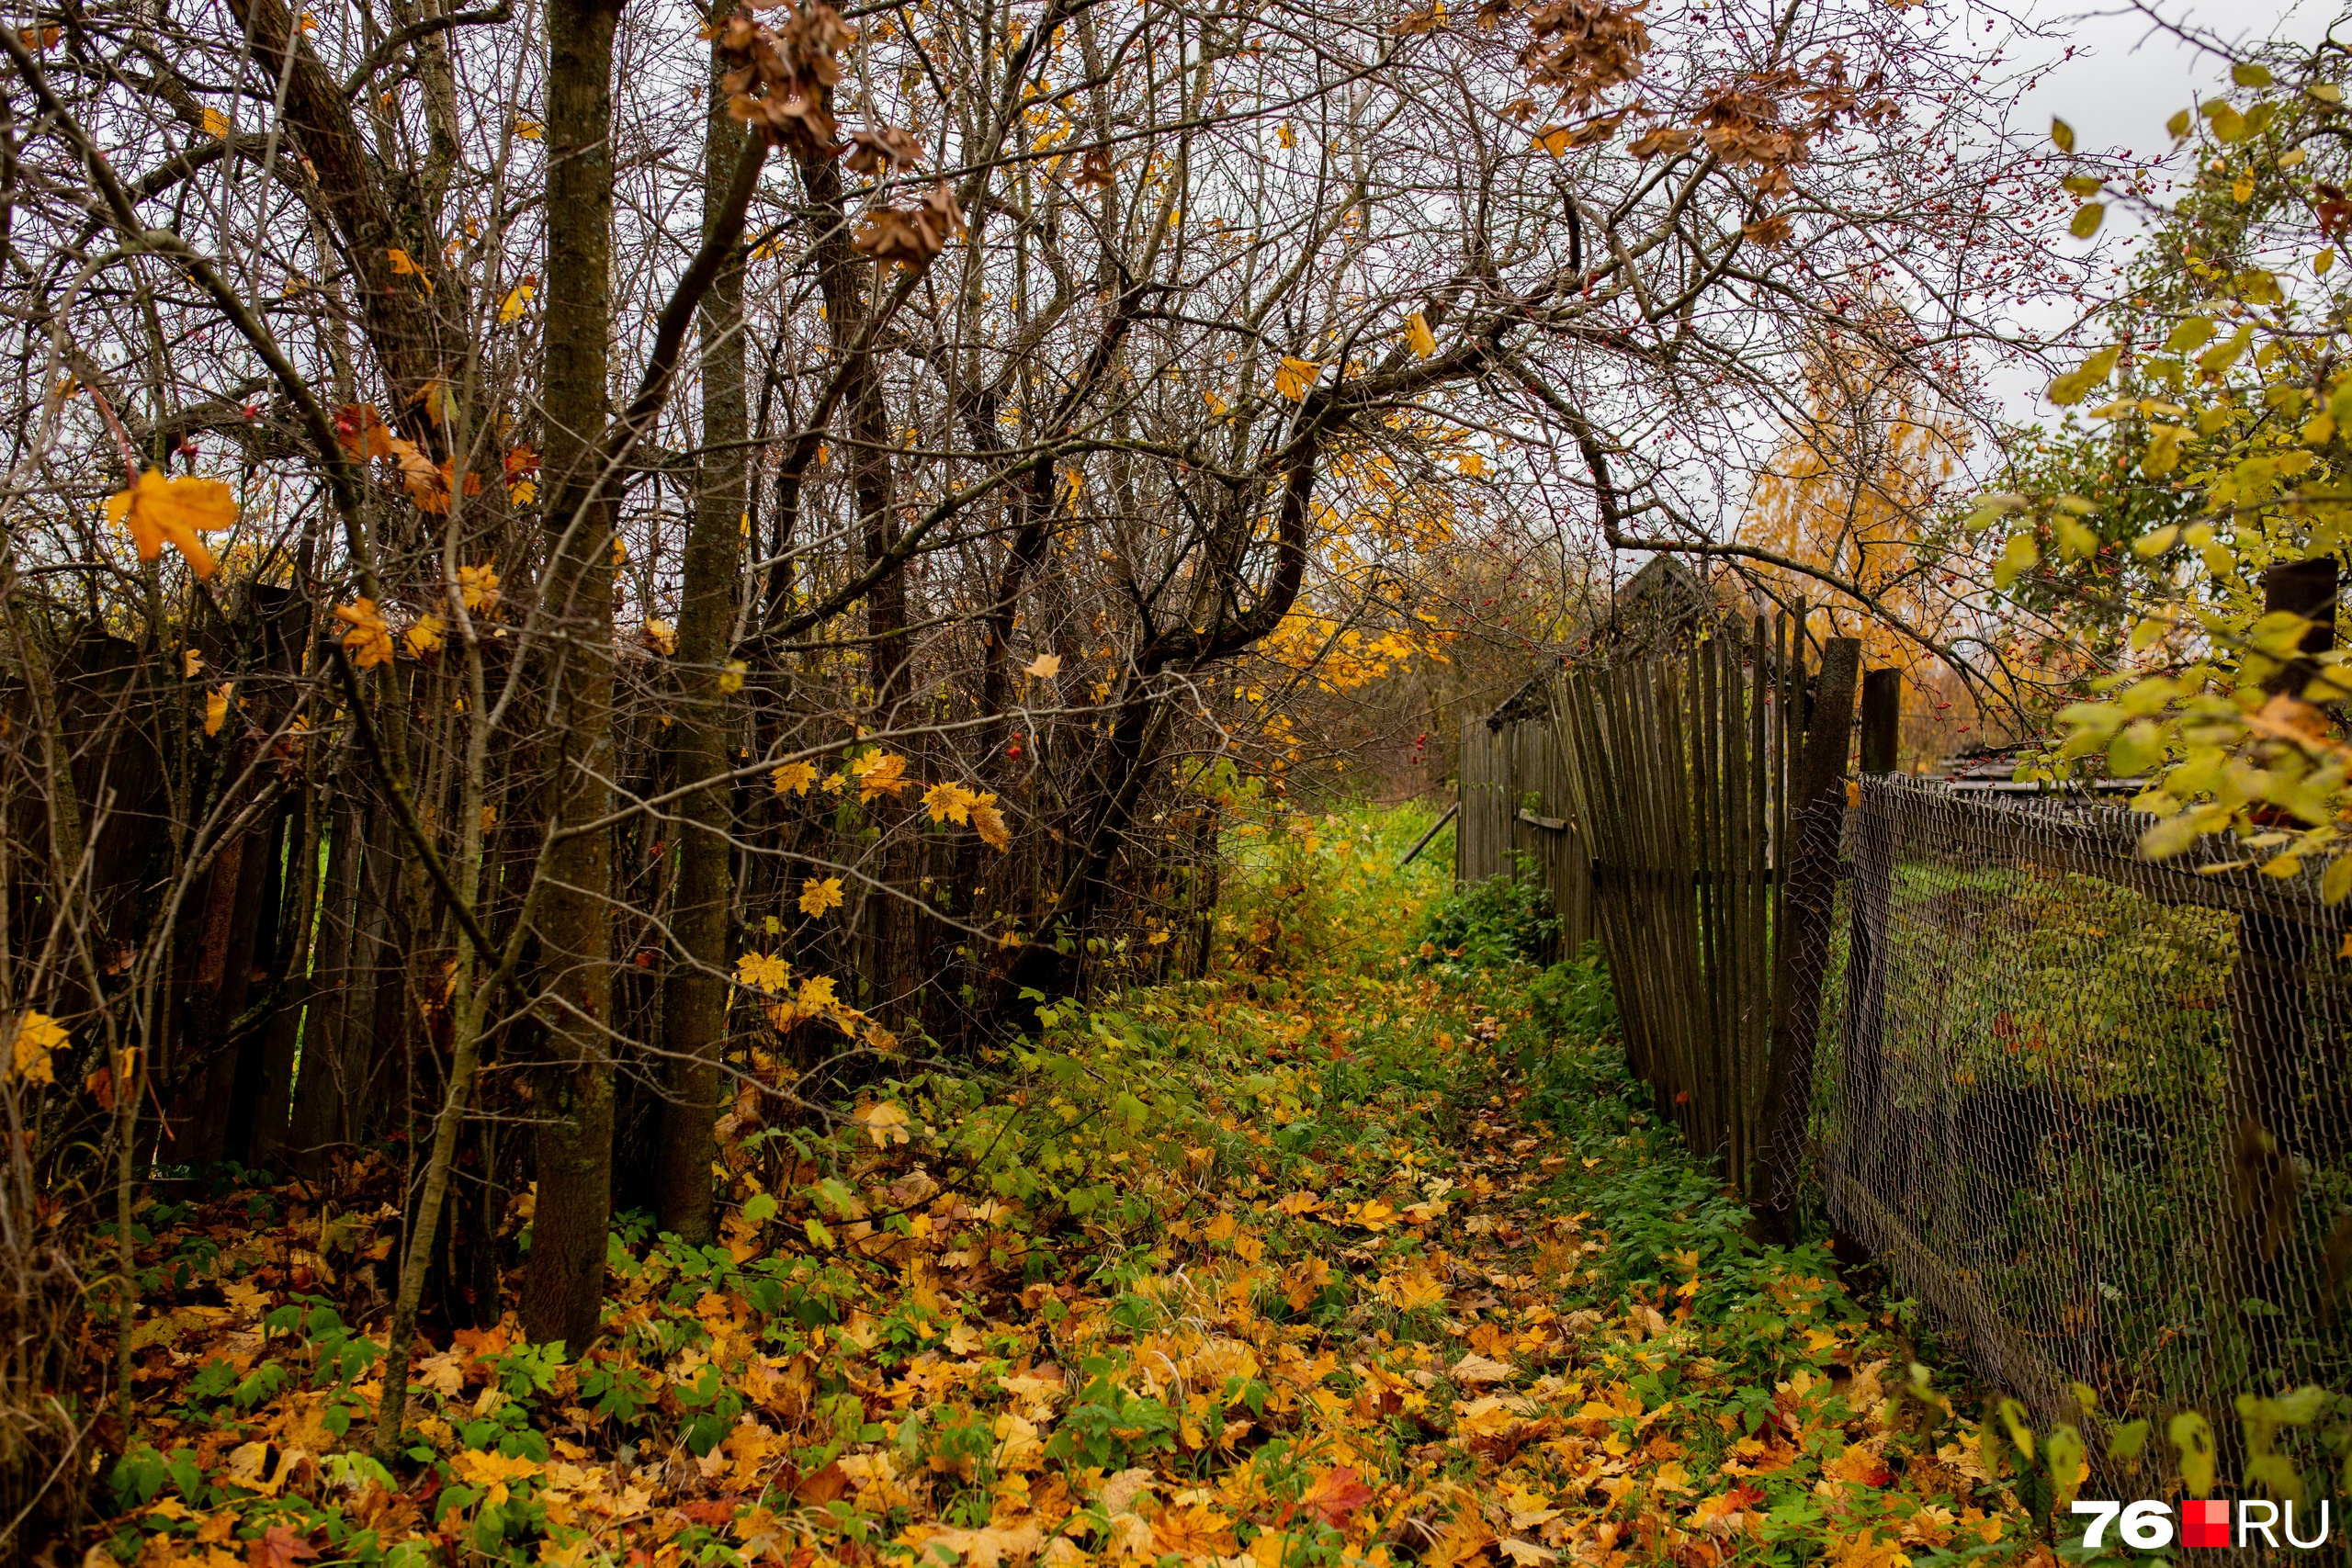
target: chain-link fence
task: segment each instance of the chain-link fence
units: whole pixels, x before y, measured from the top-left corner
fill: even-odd
[[[2352,1258],[2352,1107],[2346,1101],[2352,989],[2345,916],[2321,903],[2314,875],[2278,879],[2212,855],[2152,864],[2133,852],[2144,819],[2110,807],[1972,797],[1897,778],[1869,778],[1845,815],[1843,863],[1816,1061],[1814,1162],[1833,1222],[1870,1248],[1989,1384],[2019,1396],[2047,1418],[2076,1418],[2087,1385],[2107,1425],[2190,1409],[2227,1417],[2240,1396],[2310,1383],[2352,1389],[2352,1337],[2341,1296]]]

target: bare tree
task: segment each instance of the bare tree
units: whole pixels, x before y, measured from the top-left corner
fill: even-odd
[[[108,1184],[118,1222],[139,1187],[217,1159],[285,1159],[332,1186],[362,1146],[397,1147],[409,1187],[379,1442],[392,1445],[418,1323],[496,1318],[502,1222],[528,1213],[524,1328],[578,1351],[596,1337],[611,1209],[646,1205],[689,1239],[712,1231],[711,1164],[755,1121],[821,1117],[875,1064],[1004,1037],[1046,996],[1206,964],[1219,762],[1281,773],[1329,697],[1488,632],[1533,645],[1471,588],[1505,554],[1581,594],[1603,548],[1672,549],[1785,569],[1866,604],[1871,582],[1745,542],[1730,525],[1832,333],[1974,418],[1971,267],[2021,231],[2027,165],[1951,111],[1970,71],[1929,14],[1842,0],[1721,4],[1662,20],[1586,0],[1450,19],[1355,6],[1205,10],[1151,0],[944,0],[838,15],[817,2],[707,16],[575,0],[536,7],[290,9],[279,0],[176,15],[139,1],[62,6],[11,34],[0,206],[13,344],[6,491],[11,886],[2,1001],[57,1020],[69,1041],[52,1089],[25,1103],[33,1179]],[[129,1270],[108,1307],[128,1345]]]

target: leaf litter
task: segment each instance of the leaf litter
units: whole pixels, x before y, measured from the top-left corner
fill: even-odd
[[[1395,950],[1442,879],[1389,870],[1406,824],[1366,813],[1279,835],[1218,918],[1234,957],[1210,978],[1130,990],[1093,1006],[1040,1000],[1031,1038],[966,1072],[904,1064],[823,1123],[763,1129],[723,1148],[729,1200],[719,1240],[700,1249],[619,1224],[602,1336],[582,1354],[523,1341],[511,1313],[490,1327],[448,1327],[418,1349],[402,1450],[390,1470],[369,1458],[399,1172],[383,1150],[339,1166],[328,1189],[266,1186],[141,1209],[140,1313],[130,1336],[134,1422],[103,1469],[109,1506],[85,1566],[279,1568],[324,1563],[927,1564],[1139,1563],[1270,1568],[1820,1562],[1849,1567],[2056,1560],[1910,1352],[1892,1309],[1869,1310],[1840,1284],[1824,1248],[1760,1248],[1743,1236],[1744,1214],[1651,1111],[1604,1027],[1606,980],[1592,964],[1476,966]],[[91,1319],[93,1362],[108,1361],[112,1326]]]

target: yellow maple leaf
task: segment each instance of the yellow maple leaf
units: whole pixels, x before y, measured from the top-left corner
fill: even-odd
[[[1276,388],[1280,395],[1294,401],[1303,400],[1321,369],[1319,363],[1285,355],[1281,362],[1276,378]]]
[[[514,123],[514,134],[521,140],[537,141],[542,139],[543,128],[539,122],[526,118],[518,118]]]
[[[1444,1301],[1446,1293],[1445,1284],[1426,1269],[1417,1269],[1409,1273],[1391,1277],[1381,1283],[1390,1289],[1385,1292],[1402,1311],[1437,1305]]]
[[[892,1102],[884,1101],[869,1105],[854,1113],[854,1119],[864,1126],[876,1147],[884,1147],[893,1142],[903,1144],[909,1142],[908,1118],[903,1109]]]
[[[952,821],[959,825],[968,824],[972,796],[961,784],[952,782],[942,782],[926,790],[922,801],[933,823]]]
[[[816,779],[817,770],[813,764],[805,761],[783,764],[773,770],[771,776],[775,792],[780,795],[789,793],[805,796]]]
[[[1408,341],[1415,355],[1423,358],[1430,357],[1436,351],[1436,340],[1421,311],[1415,311],[1408,319]]]
[[[451,1469],[467,1484],[485,1489],[485,1501],[493,1506],[504,1503],[509,1495],[508,1483],[539,1474],[542,1466],[526,1458],[468,1450],[450,1461]]]
[[[54,1083],[52,1053],[64,1047],[69,1041],[65,1030],[52,1018],[36,1010],[29,1010],[18,1020],[12,1046],[5,1064],[9,1075],[31,1083],[49,1084]]]
[[[1227,404],[1215,390],[1204,390],[1203,395],[1205,405],[1213,414],[1221,416],[1227,412]]]
[[[1823,1562],[1834,1568],[1907,1568],[1913,1559],[1900,1550],[1899,1540],[1892,1538],[1883,1542],[1877,1540],[1872,1529],[1865,1528],[1850,1537],[1832,1534]]]
[[[1059,655],[1047,653],[1040,655],[1024,667],[1025,673],[1042,679],[1055,677],[1059,671],[1061,661]]]
[[[1464,476],[1474,478],[1482,477],[1486,471],[1486,464],[1482,456],[1475,452],[1464,452],[1455,455],[1454,461],[1458,470]]]
[[[461,566],[457,570],[461,602],[469,613],[492,613],[497,606],[500,593],[500,579],[492,565],[486,564],[480,566]]]
[[[841,878],[835,877],[820,878],[810,877],[806,880],[797,903],[803,914],[818,918],[830,909],[840,907],[843,901]]]
[[[715,682],[716,690],[722,695],[731,695],[742,689],[748,671],[748,664],[743,660],[731,660],[718,672]]]
[[[670,623],[658,618],[650,618],[643,623],[642,631],[643,640],[650,649],[665,656],[674,655],[677,644],[676,632]]]
[[[529,283],[523,283],[509,291],[503,298],[499,308],[498,318],[501,324],[513,324],[523,316],[529,302],[535,298],[536,287]]]
[[[1001,852],[1009,852],[1010,835],[1005,819],[997,807],[995,794],[988,793],[971,797],[967,803],[971,825],[983,840]]]
[[[417,277],[430,294],[433,289],[433,283],[404,249],[398,247],[390,247],[388,253],[395,276],[413,276]]]
[[[904,777],[906,760],[903,756],[873,750],[854,761],[850,770],[858,783],[860,803],[864,804],[884,795],[893,797],[914,782]]]
[[[213,558],[198,536],[199,532],[222,530],[234,525],[237,510],[233,492],[225,482],[191,477],[168,478],[153,468],[145,469],[133,488],[114,493],[105,506],[108,523],[130,529],[142,561],[156,561],[165,542],[177,547],[199,579],[209,579],[215,569]]]
[[[390,662],[395,653],[388,625],[373,601],[363,596],[347,605],[335,606],[333,615],[349,624],[341,644],[360,669]]]
[[[740,983],[770,992],[779,991],[789,984],[790,964],[779,955],[771,955],[754,952],[744,953],[739,958],[736,976]]]
[[[415,658],[438,650],[444,643],[445,625],[437,615],[427,613],[403,631],[403,640],[411,655]]]
[[[841,1004],[834,993],[835,982],[831,976],[811,976],[803,981],[796,999],[796,1006],[804,1016],[815,1016],[838,1010]]]
[[[437,515],[447,513],[448,486],[443,471],[416,444],[402,437],[390,436],[388,427],[379,426],[383,455],[398,463],[402,487],[419,509]],[[469,476],[469,494],[479,489],[478,476]]]
[[[1236,1551],[1231,1518],[1204,1502],[1171,1507],[1163,1510],[1150,1527],[1154,1549],[1161,1554],[1174,1553],[1187,1558],[1228,1556]]]
[[[231,120],[216,108],[208,106],[201,110],[201,123],[204,133],[216,138],[227,135],[232,128]]]
[[[1286,1269],[1283,1278],[1286,1299],[1295,1310],[1304,1310],[1329,1281],[1331,1273],[1329,1262],[1318,1256],[1298,1260]]]
[[[208,738],[217,736],[225,720],[234,682],[224,682],[221,686],[207,693],[203,730]]]

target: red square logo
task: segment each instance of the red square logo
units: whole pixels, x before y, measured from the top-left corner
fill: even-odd
[[[2182,1546],[2191,1548],[2227,1548],[2231,1544],[2229,1537],[2230,1504],[2224,1499],[2188,1499],[2182,1504]]]

